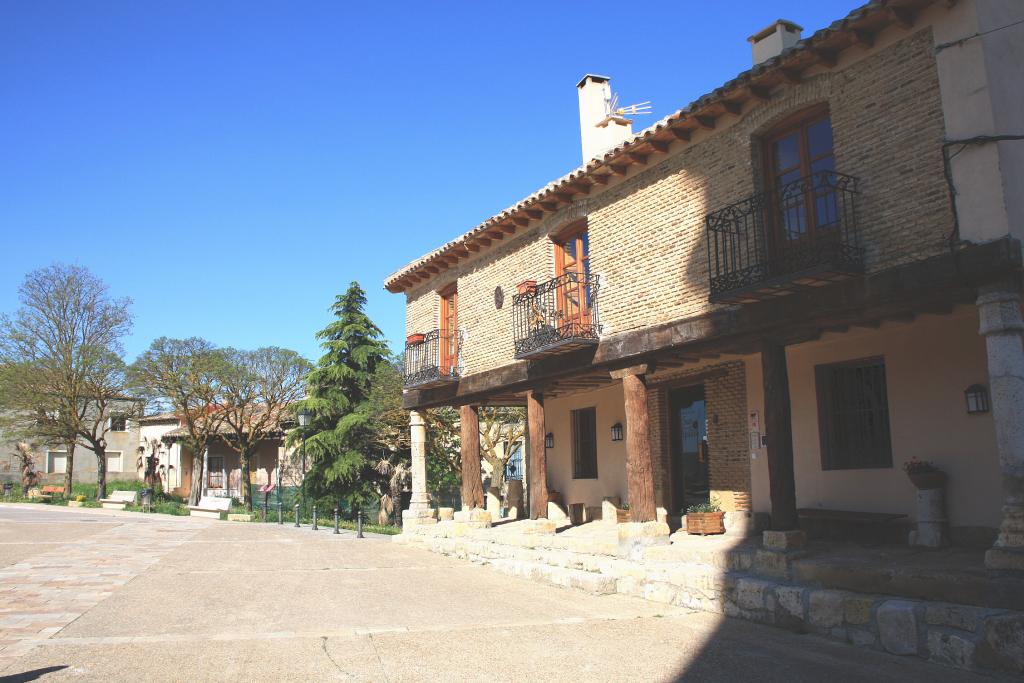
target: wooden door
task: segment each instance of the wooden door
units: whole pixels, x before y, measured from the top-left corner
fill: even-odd
[[[831,123],[827,110],[819,108],[799,115],[783,124],[768,140],[766,166],[768,176],[766,185],[772,196],[772,239],[775,255],[785,261],[788,249],[806,247],[821,239],[830,239],[836,235],[839,220],[832,174],[835,169]]]
[[[442,375],[451,375],[458,372],[459,347],[457,290],[453,288],[441,294],[441,321],[439,342],[440,346],[440,370]]]
[[[557,303],[560,316],[560,326],[564,336],[579,336],[589,329],[591,322],[591,293],[588,286],[589,276],[589,240],[586,228],[584,227],[564,235],[556,245],[556,272],[558,279]]]

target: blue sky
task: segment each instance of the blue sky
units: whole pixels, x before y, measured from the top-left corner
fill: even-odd
[[[584,2],[438,3],[103,1],[0,0],[0,312],[17,308],[16,289],[27,271],[59,260],[87,266],[108,283],[114,294],[134,299],[135,331],[124,344],[130,360],[157,336],[203,336],[219,344],[245,348],[278,344],[318,358],[314,333],[330,319],[326,308],[352,279],[369,292],[369,311],[397,350],[404,335],[404,298],[381,289],[386,275],[580,164],[576,82],[585,72],[608,74],[623,103],[652,100],[654,114],[637,119],[638,130],[750,67],[748,36],[780,16],[798,22],[808,34],[847,14],[857,0],[740,0],[714,3],[678,2],[652,8],[598,0]]]

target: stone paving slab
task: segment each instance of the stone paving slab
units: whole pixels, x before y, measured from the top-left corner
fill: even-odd
[[[201,527],[160,519],[151,519],[144,522],[109,523],[98,527],[87,526],[73,542],[65,529],[58,533],[49,528],[49,536],[69,539],[58,545],[46,544],[45,549],[0,570],[0,672],[33,647],[39,639],[53,636],[84,613],[112,595],[115,589],[124,585],[156,563],[167,552],[183,543],[200,531]],[[80,520],[65,517],[58,520],[42,519],[42,525],[65,523],[72,527],[82,527]],[[40,523],[22,519],[11,523],[28,527],[30,535],[34,535]]]

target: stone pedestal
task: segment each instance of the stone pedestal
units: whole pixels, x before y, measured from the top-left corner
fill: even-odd
[[[787,531],[763,531],[763,546],[768,549],[775,550],[793,550],[801,548],[806,544],[806,536],[804,532],[799,530],[791,530]]]
[[[489,512],[481,508],[473,508],[454,512],[453,518],[455,522],[465,524],[472,528],[489,528],[492,524],[492,518]]]
[[[1024,570],[1024,346],[1021,339],[1024,326],[1021,316],[1020,292],[1010,287],[983,289],[977,301],[980,323],[979,333],[985,337],[990,385],[991,406],[995,425],[997,447],[1003,478],[1004,505],[1003,518],[995,545],[986,555],[986,565],[991,568]]]
[[[407,519],[404,512],[416,512],[408,516],[411,519],[433,517],[430,498],[427,489],[426,462],[426,428],[423,416],[417,411],[410,411],[411,468],[411,494],[409,510],[403,512],[403,520]]]
[[[438,510],[438,517],[440,521],[452,521],[454,518],[454,508],[448,507],[439,507]]]
[[[409,528],[417,526],[432,525],[437,524],[438,521],[435,515],[435,511],[431,508],[415,509],[410,508],[402,511],[403,528]]]
[[[640,559],[645,548],[660,545],[669,545],[671,532],[667,524],[655,521],[648,522],[629,522],[617,524],[618,548],[620,555],[631,558]]]
[[[942,547],[948,544],[948,523],[945,507],[945,488],[940,488],[919,490],[917,494],[916,514],[917,518],[916,529],[910,533],[910,544],[915,546],[932,547]]]

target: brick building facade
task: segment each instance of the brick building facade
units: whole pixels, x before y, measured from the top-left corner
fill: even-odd
[[[385,287],[407,297],[408,352],[418,370],[404,397],[413,414],[414,444],[422,441],[417,411],[440,405],[527,404],[531,417],[528,468],[532,517],[544,517],[550,502],[593,509],[606,499],[628,502],[633,521],[673,520],[687,505],[712,500],[739,517],[762,511],[776,529],[794,528],[807,510],[875,511],[916,518],[914,489],[901,470],[908,461],[931,460],[948,475],[948,512],[954,540],[991,544],[1001,527],[992,562],[1015,563],[1024,523],[1024,446],[1016,424],[1024,423],[1016,393],[1024,388],[1019,297],[1024,200],[1019,197],[1021,153],[1006,133],[1024,130],[1024,114],[1006,85],[1020,65],[1012,28],[953,55],[988,23],[1020,11],[997,0],[948,3],[925,0],[871,2],[805,40],[791,22],[780,22],[757,35],[783,35],[792,45],[635,136],[621,112],[607,110],[594,127],[622,131],[621,139],[574,171],[389,277]],[[608,92],[608,78],[588,75],[578,84],[583,122],[591,99]],[[420,474],[410,517],[429,518],[429,497]],[[442,299],[457,290],[457,330],[442,318]],[[964,406],[972,398],[991,402],[982,410]],[[1008,490],[1007,500],[982,492]],[[463,457],[480,457],[465,443]],[[584,122],[584,150],[592,132]]]

